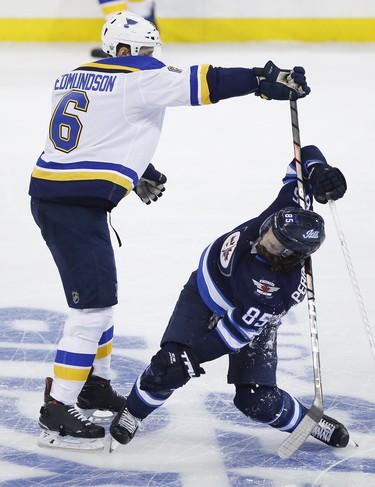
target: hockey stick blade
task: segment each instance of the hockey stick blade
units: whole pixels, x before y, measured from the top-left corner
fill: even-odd
[[[323,415],[323,409],[313,404],[307,413],[298,425],[288,437],[281,445],[278,450],[278,454],[281,459],[287,459],[291,457],[302,445],[308,438],[315,427],[319,422]]]

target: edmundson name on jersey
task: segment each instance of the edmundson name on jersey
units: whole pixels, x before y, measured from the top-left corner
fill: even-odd
[[[104,92],[112,91],[117,77],[116,75],[85,73],[74,72],[62,75],[61,77],[56,80],[54,88],[56,90],[61,90],[78,89],[86,91],[90,90]]]

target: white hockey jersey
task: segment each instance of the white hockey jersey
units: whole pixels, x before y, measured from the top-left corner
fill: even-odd
[[[32,174],[29,195],[42,199],[71,203],[104,204],[112,209],[135,186],[150,162],[159,141],[166,107],[211,104],[206,74],[210,65],[195,65],[186,70],[166,66],[161,62],[151,57],[137,56],[104,59],[83,65],[76,69],[59,77],[55,83],[53,92],[52,113],[45,149],[38,160]]]

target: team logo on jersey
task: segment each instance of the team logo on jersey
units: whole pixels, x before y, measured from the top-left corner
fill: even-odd
[[[272,297],[272,294],[280,289],[279,287],[275,287],[273,283],[269,281],[262,279],[259,281],[254,280],[256,279],[252,279],[253,282],[257,289],[256,288],[256,293],[267,297]]]
[[[73,291],[72,294],[72,299],[74,304],[78,304],[80,300],[80,297],[78,292],[77,291]]]
[[[240,232],[235,232],[227,237],[222,246],[220,253],[220,263],[221,265],[224,269],[228,268],[229,264],[230,264],[231,258],[236,247],[240,236]]]
[[[182,70],[178,68],[172,66],[168,66],[167,69],[172,72],[179,73],[179,74],[182,73]]]

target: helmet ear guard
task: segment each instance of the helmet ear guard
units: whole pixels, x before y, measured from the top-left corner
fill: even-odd
[[[142,55],[141,48],[150,48],[154,49],[161,46],[159,33],[154,24],[137,15],[123,11],[117,13],[106,22],[103,27],[101,36],[102,42],[102,48],[105,53],[112,57],[116,57],[117,53],[117,45],[124,44],[130,47],[130,56],[135,56]]]

